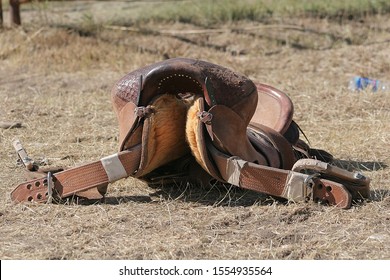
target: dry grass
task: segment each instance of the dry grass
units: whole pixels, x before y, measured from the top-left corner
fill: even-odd
[[[364,22],[349,22],[342,25],[326,20],[305,18],[279,19],[268,24],[242,22],[218,26],[223,31],[212,33],[167,35],[100,29],[90,36],[82,36],[77,32],[67,29],[32,25],[23,29],[7,29],[0,31],[0,121],[19,121],[23,128],[0,129],[0,236],[0,259],[389,259],[390,189],[389,155],[390,103],[389,93],[350,93],[346,87],[351,75],[362,74],[386,80],[390,77],[389,48],[390,19],[378,16],[365,18]],[[312,204],[284,204],[258,194],[234,188],[201,189],[191,186],[167,186],[153,188],[130,178],[110,185],[106,204],[13,205],[8,195],[23,178],[23,170],[17,163],[11,142],[14,137],[20,137],[30,155],[37,159],[46,159],[50,164],[71,166],[98,159],[117,150],[117,124],[109,99],[109,91],[115,81],[131,70],[149,63],[176,56],[200,58],[232,68],[257,80],[271,84],[287,92],[295,103],[295,118],[305,132],[313,146],[329,150],[345,166],[361,169],[372,178],[372,201],[357,205],[348,211]],[[144,29],[177,30],[193,30],[198,28],[189,24],[150,25]],[[28,23],[28,11],[24,17]]]

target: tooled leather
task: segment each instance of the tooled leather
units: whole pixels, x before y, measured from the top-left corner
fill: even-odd
[[[204,96],[205,100],[212,98],[217,104],[225,105],[234,110],[243,118],[245,125],[247,125],[255,110],[256,106],[256,102],[249,101],[254,98],[257,102],[257,94],[256,87],[252,81],[246,77],[224,67],[204,61],[185,58],[175,58],[152,64],[133,71],[126,75],[116,83],[111,92],[113,105],[119,121],[120,131],[120,150],[126,147],[130,147],[133,145],[128,142],[133,140],[133,124],[140,118],[125,118],[121,113],[126,106],[126,102],[134,104],[137,106],[146,106],[150,104],[155,97],[161,94],[184,94],[188,92],[200,96]],[[208,92],[205,83],[206,77],[209,83],[208,88],[212,87],[212,92]],[[125,119],[129,122],[122,123]]]
[[[63,171],[52,175],[54,193],[59,197],[64,198],[89,189],[104,186],[108,184],[108,177],[100,161],[96,161],[91,163]],[[27,201],[43,202],[47,200],[48,196],[48,186],[47,177],[44,177],[19,184],[11,194],[12,200],[20,202]],[[128,175],[133,175],[139,166],[141,147],[137,146],[132,149],[118,154],[118,156],[123,165]]]
[[[138,106],[138,100],[142,85],[141,86],[140,76],[144,76],[156,66],[154,65],[150,65],[145,67],[137,69],[121,78],[115,85],[113,89],[112,94],[127,102],[132,102]]]
[[[52,178],[54,184],[53,188],[59,197],[66,197],[76,193],[76,192],[88,190],[90,188],[96,187],[108,183],[108,178],[100,162],[95,162],[54,174]],[[10,194],[14,201],[30,201],[41,202],[47,200],[47,179],[45,178],[30,181],[21,184]]]
[[[248,164],[241,170],[240,183],[241,187],[268,194],[281,197],[284,189],[288,174],[288,171],[282,170],[277,170],[265,167],[259,168],[255,165]],[[352,197],[346,188],[341,184],[329,180],[316,178],[313,188],[313,201],[329,205],[333,205],[345,209],[351,208]]]
[[[288,178],[292,171],[263,166],[247,162],[243,166],[240,170],[235,170],[240,173],[239,175],[239,186],[243,188],[270,195],[288,199],[285,194]],[[312,189],[312,198],[315,202],[324,203],[331,205],[335,205],[341,208],[346,209],[350,208],[352,199],[350,194],[344,185],[328,180],[321,178],[313,178],[314,184],[309,187]],[[213,151],[212,154],[215,160],[221,168],[219,170],[226,170],[226,166],[228,158],[217,151]],[[301,188],[306,186],[298,185],[293,187]],[[310,195],[310,190],[307,189],[308,195]],[[309,175],[299,174],[303,176],[307,176]],[[225,178],[226,174],[221,175]]]
[[[255,85],[251,80],[244,76],[224,67],[204,61],[185,58],[178,58],[162,61],[136,70],[128,74],[118,81],[112,92],[114,100],[119,99],[138,104],[138,106],[147,106],[156,95],[168,93],[173,94],[189,92],[203,96],[208,106],[216,104],[220,106],[224,105],[234,111],[241,117],[243,125],[246,127],[251,119],[256,110],[258,103],[258,99],[257,88],[261,89],[264,94],[273,95],[272,99],[277,103],[277,116],[273,116],[278,119],[278,130],[284,131],[291,122],[293,109],[291,101],[288,97],[280,98],[284,95],[275,89],[262,84]],[[261,164],[267,164],[262,160],[248,158],[245,160],[255,161]],[[203,142],[198,145],[204,148],[205,144]],[[292,153],[291,147],[288,159]],[[268,115],[270,114],[269,109],[266,109]],[[231,141],[225,137],[224,141]],[[143,153],[147,153],[144,146]],[[117,102],[113,105],[120,104],[122,102]],[[199,136],[204,132],[199,131]],[[286,112],[282,111],[286,106]],[[207,160],[206,151],[204,156]],[[208,85],[205,84],[206,78]],[[258,154],[254,150],[253,153]],[[249,152],[250,149],[245,149]]]
[[[252,81],[245,76],[242,75],[227,68],[201,60],[194,61],[194,65],[198,66],[203,75],[209,78],[213,87],[215,91],[215,98],[216,104],[224,105],[229,107],[233,106],[244,98],[257,93],[256,87]]]
[[[207,76],[215,92],[215,97],[216,103],[231,107],[242,99],[252,94],[256,94],[256,87],[250,79],[227,68],[211,63],[205,61],[185,58],[174,58],[146,66],[136,70],[126,75],[117,82],[112,93],[117,96],[126,101],[145,106],[149,103],[151,98],[158,94],[162,94],[169,92],[174,94],[184,90],[188,90],[188,82],[181,87],[178,81],[182,81],[186,79],[193,79],[194,83],[193,87],[200,86],[197,91],[204,89],[204,82]],[[145,98],[142,93],[138,104],[139,94],[145,87],[150,87],[151,90],[155,90],[152,95]],[[176,78],[176,83],[171,81]]]
[[[282,196],[286,183],[288,175],[288,171],[272,168],[263,165],[260,169],[258,164],[247,163],[241,170],[240,179],[240,186],[245,188],[275,196]]]

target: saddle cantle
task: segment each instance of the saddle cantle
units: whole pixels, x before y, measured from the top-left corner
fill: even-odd
[[[215,180],[290,200],[295,202],[313,200],[349,209],[353,200],[368,197],[370,180],[359,172],[349,172],[330,164],[331,155],[320,150],[312,149],[300,139],[299,127],[293,120],[293,105],[289,97],[277,89],[265,84],[255,83],[245,76],[224,67],[204,61],[185,58],[175,58],[156,63],[131,72],[117,82],[111,92],[112,103],[119,122],[119,152],[95,162],[66,170],[21,184],[10,194],[14,201],[32,201],[45,202],[53,197],[60,198],[75,195],[91,198],[106,193],[108,183],[130,176],[142,179],[152,184],[182,180],[203,185]]]

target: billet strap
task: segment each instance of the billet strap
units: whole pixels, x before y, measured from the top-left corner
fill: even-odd
[[[353,199],[362,199],[370,197],[370,179],[358,171],[352,172],[338,167],[322,161],[313,159],[301,159],[296,162],[292,168],[293,171],[298,172],[314,172],[333,181],[341,183],[346,187],[351,194]]]
[[[230,157],[220,152],[210,144],[208,148],[222,176],[227,182],[240,187],[274,196],[284,198],[290,201],[297,202],[313,200],[315,202],[325,203],[331,205],[335,205],[342,208],[347,209],[351,207],[352,199],[352,195],[345,186],[341,183],[322,178],[317,174],[305,174],[289,170],[285,170],[256,164],[245,161],[237,157]]]
[[[11,199],[16,202],[25,202],[29,201],[40,202],[44,202],[51,200],[51,196],[62,199],[76,194],[86,192],[91,189],[107,186],[107,184],[134,174],[139,166],[141,155],[141,144],[132,148],[104,158],[100,160],[53,174],[50,173],[45,177],[28,181],[17,186],[11,193]]]

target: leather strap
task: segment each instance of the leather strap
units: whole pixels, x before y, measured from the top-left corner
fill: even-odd
[[[65,198],[76,194],[85,192],[93,188],[98,188],[105,187],[109,183],[134,174],[137,170],[139,166],[141,155],[141,145],[137,145],[131,149],[120,152],[115,155],[94,162],[53,174],[49,173],[47,177],[31,180],[21,184],[16,187],[11,194],[12,200],[18,202],[32,201],[37,202],[45,202],[51,199],[50,193],[53,193],[54,198]],[[109,163],[107,162],[114,158],[113,162],[114,166],[122,165],[124,172],[112,174],[110,170],[117,169],[108,167]]]
[[[370,179],[362,174],[361,172],[351,172],[346,170],[322,161],[308,158],[309,159],[301,159],[296,162],[292,168],[292,171],[298,172],[307,171],[316,172],[319,174],[323,174],[323,176],[332,181],[342,183],[351,194],[353,200],[358,200],[370,197]]]
[[[207,146],[223,178],[227,182],[240,187],[274,196],[281,197],[294,202],[313,200],[313,201],[337,206],[346,209],[351,207],[352,200],[352,196],[343,184],[335,182],[312,175],[309,175],[288,170],[284,170],[252,163],[242,160],[237,157],[229,157],[220,152],[211,145]]]

